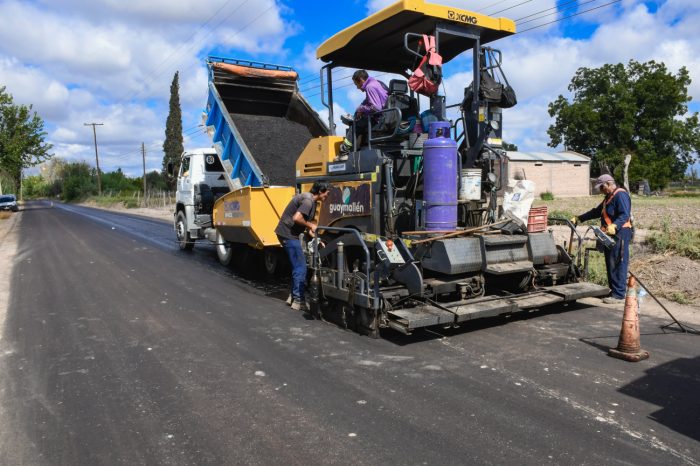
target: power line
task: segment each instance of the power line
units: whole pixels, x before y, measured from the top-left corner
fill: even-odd
[[[623,0],[614,0],[610,2],[587,10],[586,10],[552,21],[535,26],[532,27],[519,32],[521,34],[528,31],[558,22],[593,11],[621,2]]]
[[[539,11],[514,20],[516,23],[524,19],[532,17],[550,10],[557,10],[563,6],[573,3],[577,3],[579,1],[577,0],[570,0],[568,1],[547,9]]]
[[[590,0],[575,4],[566,8],[558,9],[565,4],[557,6],[556,11],[524,21],[518,23],[519,26],[525,24],[542,19],[546,17],[558,14],[574,9],[576,9],[584,5],[596,2],[597,0]],[[567,4],[572,2],[568,2]]]
[[[493,13],[490,13],[490,15],[495,15],[503,12],[517,7],[530,2],[533,0],[526,0],[522,2],[504,9],[498,11]]]
[[[187,43],[194,38],[197,33],[201,30],[228,5],[234,0],[227,0],[219,9],[202,24],[182,43],[150,70],[146,78],[151,77],[155,77],[155,72],[171,58],[175,54],[187,44]],[[123,101],[130,93],[128,92],[116,100],[119,102]],[[234,10],[231,14],[236,13],[234,12],[249,0],[244,0],[242,4]],[[141,94],[134,94],[133,97],[140,95]],[[220,21],[215,28],[222,23]]]
[[[190,44],[185,50],[185,52],[191,50],[196,45],[208,37],[223,23],[236,13],[243,5],[250,0],[245,0],[240,4],[231,13],[222,19],[205,35],[201,39]],[[271,5],[257,16],[237,30],[231,37],[236,37],[241,32],[246,29],[276,5],[273,1]],[[130,100],[140,96],[147,91],[147,86],[143,86],[141,90],[130,97]],[[154,79],[149,79],[146,83],[154,81],[156,78],[161,76],[166,70],[153,76]],[[192,68],[194,65],[183,69],[188,70]],[[173,63],[175,65],[182,62],[181,61]],[[126,99],[122,99],[117,102],[119,102]]]

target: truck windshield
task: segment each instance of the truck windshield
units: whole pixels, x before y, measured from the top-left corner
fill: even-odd
[[[15,201],[15,199],[14,195],[6,195],[4,196],[0,196],[0,203],[11,202]]]
[[[216,155],[209,154],[205,156],[205,172],[220,172],[225,171],[223,167],[218,156]]]

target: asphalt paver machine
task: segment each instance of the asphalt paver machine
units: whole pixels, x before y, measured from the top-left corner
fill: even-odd
[[[501,188],[503,151],[500,144],[504,106],[487,98],[483,88],[485,73],[500,67],[501,53],[486,45],[515,33],[515,22],[418,0],[404,0],[388,7],[334,35],[318,48],[317,57],[326,63],[320,74],[325,105],[328,109],[330,128],[334,129],[333,73],[338,67],[365,69],[373,76],[390,81],[387,107],[371,117],[369,135],[345,157],[339,157],[340,136],[327,136],[308,146],[296,162],[296,187],[306,191],[316,180],[330,183],[330,194],[318,210],[319,236],[305,244],[310,270],[308,295],[312,314],[374,337],[384,328],[408,334],[419,328],[435,326],[454,327],[474,319],[512,314],[608,293],[608,288],[581,281],[579,268],[565,249],[556,244],[550,231],[529,232],[525,226],[509,218],[502,218],[495,193]],[[439,91],[423,101],[423,110],[405,79],[417,67],[423,55],[425,36],[435,37],[435,50],[442,58],[442,66],[471,71],[455,102],[449,102]],[[456,113],[451,122],[446,116]]]

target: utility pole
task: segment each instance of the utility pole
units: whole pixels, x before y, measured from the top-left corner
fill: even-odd
[[[99,164],[97,144],[96,137],[96,126],[102,126],[104,123],[96,123],[84,123],[84,126],[92,126],[93,128],[94,142],[96,162],[97,171],[98,191],[99,195],[102,196],[101,184],[101,180]]]
[[[146,174],[145,153],[145,146],[143,142],[142,141],[142,146],[141,151],[142,149],[143,170],[143,183],[144,203],[146,199],[146,190],[147,186],[146,181]]]

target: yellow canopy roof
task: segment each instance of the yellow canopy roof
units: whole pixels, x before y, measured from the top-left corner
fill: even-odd
[[[423,0],[401,0],[341,31],[323,43],[317,50],[317,57],[325,62],[332,62],[338,66],[354,68],[362,68],[393,73],[401,73],[416,66],[416,57],[404,48],[404,37],[406,33],[432,34],[438,24],[465,31],[479,36],[482,44],[490,42],[515,33],[515,22],[506,18],[495,18],[456,8],[437,4],[427,3]],[[473,39],[451,34],[440,35],[439,52],[445,63],[461,53],[473,47]]]

